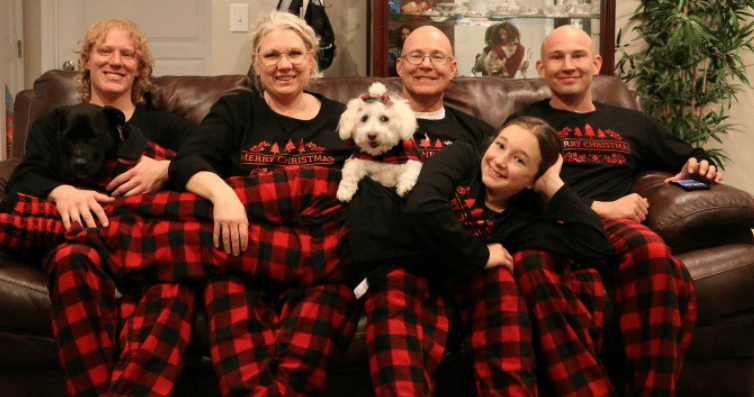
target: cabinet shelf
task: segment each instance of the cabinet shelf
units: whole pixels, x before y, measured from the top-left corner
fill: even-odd
[[[428,24],[438,27],[451,39],[459,68],[458,75],[478,74],[479,68],[476,62],[479,56],[484,56],[486,30],[496,24],[508,23],[517,27],[517,34],[521,36],[520,44],[526,48],[526,58],[530,64],[529,68],[516,73],[515,77],[535,77],[534,63],[539,57],[539,49],[542,39],[555,27],[565,24],[575,24],[591,34],[603,59],[603,64],[599,74],[614,75],[615,37],[615,0],[601,0],[598,13],[545,15],[541,7],[536,14],[502,14],[483,15],[447,13],[438,13],[415,15],[404,14],[392,16],[388,9],[388,0],[371,0],[371,6],[369,10],[372,33],[368,44],[371,50],[368,54],[370,67],[370,75],[378,77],[389,76],[391,67],[389,54],[392,47],[400,47],[391,38],[391,32],[403,26],[415,27]],[[401,4],[408,2],[401,0]]]
[[[535,14],[500,14],[480,15],[458,14],[450,14],[446,15],[410,15],[390,16],[391,19],[398,19],[408,21],[419,21],[426,20],[436,22],[443,22],[447,20],[478,20],[503,21],[513,19],[592,19],[597,20],[601,19],[601,14],[565,14],[553,15]]]

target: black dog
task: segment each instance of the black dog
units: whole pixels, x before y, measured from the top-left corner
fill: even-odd
[[[106,160],[114,157],[119,145],[125,138],[125,117],[123,112],[113,107],[101,107],[86,103],[59,108],[58,142],[60,150],[60,170],[63,180],[70,181],[84,180],[90,178],[95,178],[102,169]]]

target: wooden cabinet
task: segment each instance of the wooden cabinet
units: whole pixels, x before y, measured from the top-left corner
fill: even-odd
[[[432,24],[447,34],[454,46],[459,76],[490,74],[517,78],[536,77],[535,62],[539,59],[540,47],[543,38],[555,27],[565,24],[575,24],[590,33],[603,60],[601,74],[614,75],[615,11],[615,0],[504,0],[453,2],[438,0],[413,1],[413,4],[424,3],[425,7],[417,14],[418,9],[405,8],[411,0],[370,0],[369,15],[372,29],[369,41],[371,76],[384,77],[394,74],[394,59],[401,51],[400,33],[422,25]],[[494,41],[501,36],[518,36],[518,43],[501,46]]]

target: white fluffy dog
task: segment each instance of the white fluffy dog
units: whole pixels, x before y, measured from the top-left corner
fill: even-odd
[[[386,94],[387,90],[383,83],[375,82],[369,89],[369,94],[349,101],[345,111],[340,118],[338,129],[341,140],[352,140],[359,149],[359,153],[346,160],[342,172],[342,177],[337,194],[339,201],[349,202],[357,191],[359,181],[366,175],[387,187],[394,187],[401,197],[405,197],[415,185],[422,165],[412,137],[417,127],[416,117],[405,99],[392,99]]]

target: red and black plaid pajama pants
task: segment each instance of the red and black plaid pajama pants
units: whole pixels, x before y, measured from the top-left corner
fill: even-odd
[[[627,382],[627,392],[629,396],[674,396],[684,357],[692,337],[697,311],[696,295],[693,281],[683,263],[671,254],[670,249],[658,235],[641,223],[625,219],[602,221],[613,246],[613,254],[609,265],[614,275],[606,275],[616,279],[615,297],[620,329],[625,347],[628,373],[632,375]]]
[[[210,329],[210,351],[213,364],[220,380],[220,391],[226,396],[316,396],[324,386],[327,370],[333,358],[347,347],[355,330],[355,324],[354,295],[348,287],[341,283],[325,284],[284,290],[278,294],[254,288],[240,277],[229,275],[216,275],[208,282],[204,293]]]
[[[339,171],[325,168],[308,168],[297,167],[260,175],[255,178],[235,178],[228,181],[245,204],[250,221],[250,247],[244,255],[232,256],[212,247],[211,203],[190,193],[165,192],[127,197],[106,208],[111,224],[106,228],[68,230],[66,240],[94,247],[104,261],[100,266],[117,280],[153,284],[210,280],[205,298],[212,308],[210,321],[217,332],[232,331],[230,349],[217,337],[213,347],[216,367],[228,394],[239,388],[252,388],[255,376],[246,364],[265,356],[262,351],[257,358],[248,354],[249,336],[243,327],[256,331],[244,318],[269,324],[281,341],[269,346],[276,357],[268,364],[276,376],[291,376],[294,380],[288,390],[304,393],[321,386],[324,371],[336,349],[344,346],[354,332],[353,299],[345,286],[343,273],[350,263],[349,231],[342,226],[341,215],[346,208],[334,198],[340,176]],[[62,233],[59,217],[51,203],[20,196],[15,204],[14,214],[1,214],[3,230],[0,239],[6,245],[38,245],[60,242]],[[252,304],[228,307],[214,303],[224,287],[264,292],[265,296]],[[223,281],[224,275],[235,275],[248,284]],[[244,362],[236,369],[221,364],[233,360]],[[295,349],[310,346],[304,354]],[[270,395],[275,395],[275,388],[269,388]],[[297,358],[302,364],[294,369]],[[260,307],[270,309],[262,314]],[[266,332],[261,338],[270,339]],[[66,303],[76,305],[75,299]]]
[[[388,272],[384,279],[372,281],[365,297],[365,310],[367,318],[366,337],[370,360],[369,364],[377,397],[432,396],[434,391],[434,374],[441,361],[447,342],[449,323],[447,308],[439,294],[430,289],[427,279],[402,269],[396,269]],[[465,341],[470,351],[479,396],[537,396],[531,325],[525,305],[509,270],[500,267],[486,271],[466,283],[451,285],[461,316]]]
[[[484,271],[467,282],[453,286],[461,318],[466,344],[470,351],[476,382],[478,397],[537,397],[537,383],[535,371],[535,355],[533,345],[532,325],[526,305],[510,270],[501,266]]]
[[[434,374],[441,362],[446,347],[450,322],[445,302],[441,296],[431,289],[427,279],[401,268],[388,271],[384,276],[370,279],[369,289],[363,297],[366,320],[365,335],[372,381],[377,397],[433,396],[434,392]]]
[[[601,277],[595,269],[579,269],[571,262],[537,250],[525,250],[514,254],[514,274],[531,316],[538,354],[539,374],[547,377],[543,390],[553,387],[558,396],[618,396],[615,391],[599,358],[602,339],[605,294]]]
[[[189,341],[194,303],[194,289],[177,283],[161,283],[129,291],[123,290],[121,298],[116,299],[116,287],[110,276],[103,271],[103,265],[99,253],[92,247],[75,244],[63,244],[48,254],[44,264],[50,280],[50,291],[53,313],[53,332],[57,342],[59,355],[66,377],[67,393],[72,396],[169,396],[182,369]]]
[[[529,251],[517,261],[518,282],[531,313],[549,377],[557,389],[559,396],[601,396],[605,395],[652,396],[673,396],[685,353],[690,343],[697,311],[695,290],[689,273],[658,235],[640,223],[625,219],[603,219],[603,224],[612,244],[613,253],[601,270],[602,278],[614,284],[616,312],[625,349],[627,382],[625,391],[615,391],[597,357],[601,344],[603,287],[589,281],[601,277],[592,270],[567,271],[568,265],[548,254]]]

